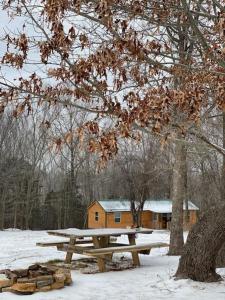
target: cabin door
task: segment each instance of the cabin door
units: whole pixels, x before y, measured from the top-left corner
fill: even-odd
[[[167,229],[167,214],[165,213],[163,214],[162,215],[162,229]]]
[[[169,229],[170,227],[171,220],[172,214],[170,213],[166,213],[162,214],[162,229]]]

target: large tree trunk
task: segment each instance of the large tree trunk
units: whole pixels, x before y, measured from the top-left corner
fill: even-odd
[[[186,160],[186,147],[182,142],[177,142],[175,150],[175,160],[173,170],[172,196],[172,217],[170,231],[171,229],[170,242],[169,255],[180,255],[182,252],[184,243],[183,234],[183,206],[186,196],[186,180],[187,176],[186,175],[187,171]]]
[[[224,203],[225,199],[225,156],[223,156],[223,160],[221,176],[221,203]],[[225,242],[223,246],[220,250],[218,254],[217,260],[216,261],[216,265],[219,267],[224,267],[225,265]],[[223,147],[225,150],[225,112],[223,112],[222,127],[223,125]]]
[[[193,227],[188,236],[187,241],[184,247],[182,255],[180,259],[178,269],[175,276],[179,278],[189,278],[193,280],[205,282],[212,282],[217,281],[222,278],[216,272],[216,259],[219,251],[223,245],[225,241],[225,205],[215,208],[211,208],[208,213],[202,216],[198,222]]]

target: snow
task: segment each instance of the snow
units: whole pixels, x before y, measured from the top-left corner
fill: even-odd
[[[69,228],[71,229],[57,230],[49,231],[49,233],[56,235],[58,234],[60,236],[66,236],[70,237],[70,235],[73,235],[75,237],[87,237],[107,235],[112,235],[114,236],[122,234],[126,234],[130,233],[135,234],[139,232],[143,232],[146,234],[150,234],[152,233],[152,229],[144,228],[129,229],[119,228],[107,228],[91,229],[81,230],[74,228]]]
[[[126,199],[120,199],[116,200],[102,200],[98,201],[99,203],[105,211],[109,212],[112,211],[130,211],[130,201]]]
[[[18,299],[41,300],[92,300],[96,299],[101,300],[129,300],[166,299],[181,300],[185,299],[198,300],[202,299],[207,300],[225,300],[225,282],[213,283],[201,283],[188,280],[174,280],[173,276],[177,268],[179,257],[170,257],[166,256],[167,248],[161,248],[159,249],[153,249],[150,255],[140,255],[142,267],[133,269],[115,272],[100,273],[94,274],[83,274],[78,271],[72,271],[73,285],[60,290],[43,293],[38,293],[28,296],[20,296],[9,293],[4,293],[0,294],[0,300],[13,300]],[[45,248],[37,247],[35,242],[39,242],[59,240],[59,237],[50,236],[44,231],[0,231],[0,269],[7,268],[22,268],[36,262],[45,262],[51,259],[63,259],[66,254],[62,252],[58,252],[54,247]],[[169,242],[169,231],[154,231],[151,235],[138,234],[137,243],[158,242]],[[225,279],[225,269],[220,269],[219,272]],[[118,241],[125,242],[126,236],[121,236]]]
[[[172,200],[149,200],[151,201],[146,201],[144,205],[144,210],[148,210],[152,211],[156,213],[172,213]],[[190,201],[188,201],[188,209],[191,210],[198,210],[198,207],[195,205]],[[185,209],[185,203],[183,206],[183,209]]]
[[[171,213],[172,211],[172,200],[168,199],[164,199],[162,200],[147,200],[145,201],[143,210],[146,211],[151,211],[157,213]],[[116,200],[100,200],[99,202],[103,209],[108,212],[121,211],[130,211],[130,201],[128,200],[123,199],[120,199]],[[188,204],[189,210],[198,210],[198,207],[190,201],[188,201]],[[185,203],[183,208],[185,209]]]

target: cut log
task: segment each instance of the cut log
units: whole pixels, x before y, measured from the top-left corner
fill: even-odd
[[[10,288],[12,287],[6,287],[4,288],[3,289],[2,287],[1,292],[10,292],[14,291]]]
[[[20,283],[26,283],[26,282],[30,283],[34,283],[38,281],[44,281],[53,280],[53,276],[51,275],[42,275],[44,276],[39,276],[32,278],[25,277],[23,278],[18,278],[17,282]]]
[[[72,283],[71,273],[70,270],[65,269],[52,266],[48,267],[40,265],[33,265],[26,270],[23,269],[11,271],[9,270],[4,270],[0,271],[0,292],[12,292],[17,294],[21,294],[25,295],[32,294],[35,292],[41,291],[45,292],[54,289],[59,289],[64,287],[64,285],[68,285]],[[14,283],[14,276],[18,280]],[[20,277],[26,274],[26,277]],[[38,275],[42,273],[46,275]],[[10,279],[9,276],[13,278],[13,279]],[[49,275],[49,273],[52,274],[54,275]]]
[[[71,271],[67,269],[59,269],[57,270],[55,275],[60,274],[62,274],[66,276],[66,278],[64,282],[65,285],[70,285],[72,282]]]
[[[11,290],[12,290],[23,293],[28,293],[26,292],[32,293],[36,291],[36,284],[34,283],[16,283],[11,286]]]
[[[47,280],[37,281],[36,284],[37,288],[40,288],[45,286],[52,285],[54,282],[53,278]]]
[[[66,275],[64,273],[60,274],[62,273],[57,273],[53,275],[55,281],[58,282],[63,282],[64,283],[66,279]]]
[[[43,267],[38,264],[34,264],[30,266],[29,266],[28,270],[34,270],[32,271],[39,270],[41,267],[43,270]]]
[[[13,284],[13,280],[12,279],[8,279],[6,275],[4,274],[0,274],[0,289],[3,288],[11,286]]]
[[[26,277],[28,276],[28,269],[18,269],[16,270],[12,270],[12,273],[16,275],[18,279],[19,278]]]
[[[62,282],[54,282],[51,286],[52,289],[59,289],[64,288],[64,283]]]
[[[36,292],[47,292],[52,290],[52,287],[50,286],[46,286],[36,289]]]

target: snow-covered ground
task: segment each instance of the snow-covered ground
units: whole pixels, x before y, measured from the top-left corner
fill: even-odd
[[[188,280],[184,280],[174,281],[173,276],[176,270],[179,257],[166,257],[167,248],[153,249],[150,255],[141,255],[140,258],[142,266],[139,268],[115,272],[111,272],[92,274],[83,274],[78,271],[72,271],[73,283],[72,285],[63,289],[46,293],[38,293],[28,296],[20,296],[8,293],[4,293],[0,294],[0,300],[22,299],[37,300],[96,300],[106,300],[119,299],[126,300],[173,299],[180,300],[185,299],[194,300],[198,300],[202,299],[207,300],[225,300],[225,282],[213,283],[208,284],[195,282]],[[7,268],[22,268],[37,262],[45,262],[51,259],[62,259],[66,255],[62,252],[58,252],[55,248],[42,248],[36,246],[36,242],[59,240],[59,237],[48,236],[45,231],[16,231],[8,230],[6,231],[0,231],[0,269]],[[163,242],[169,242],[169,231],[154,231],[152,235],[138,235],[137,243],[162,241]],[[225,269],[220,269],[219,273],[225,277]],[[123,241],[127,238],[123,236],[117,240]]]

